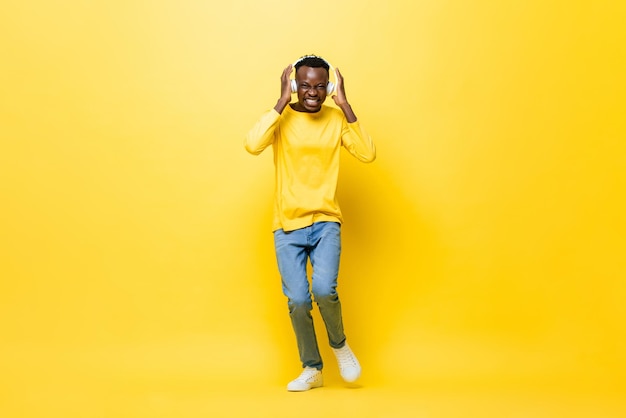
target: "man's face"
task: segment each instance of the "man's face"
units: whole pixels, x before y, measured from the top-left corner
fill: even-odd
[[[327,70],[321,67],[315,67],[302,66],[297,70],[295,78],[298,87],[297,90],[298,102],[295,106],[295,110],[306,112],[316,112],[320,110],[326,98],[327,94],[328,74]]]

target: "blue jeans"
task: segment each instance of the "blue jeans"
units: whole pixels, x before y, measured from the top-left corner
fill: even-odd
[[[281,229],[274,231],[275,247],[279,271],[281,275],[283,292],[288,300],[289,313],[296,338],[300,357],[303,367],[312,367],[321,370],[323,365],[318,346],[311,313],[312,307],[312,293],[325,325],[330,346],[334,348],[340,348],[344,346],[346,338],[344,334],[340,301],[336,290],[341,248],[341,228],[338,222],[319,222],[301,229],[286,232]],[[307,260],[311,261],[313,271],[310,287],[307,272]]]

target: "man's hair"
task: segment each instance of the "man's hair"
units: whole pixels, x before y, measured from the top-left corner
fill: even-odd
[[[306,55],[298,60],[295,65],[295,71],[297,71],[300,67],[305,66],[316,68],[322,68],[326,69],[327,73],[329,72],[329,65],[327,61],[320,57],[315,55]]]

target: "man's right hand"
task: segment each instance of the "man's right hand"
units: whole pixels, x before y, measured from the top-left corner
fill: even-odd
[[[290,63],[283,71],[281,78],[281,95],[274,109],[280,114],[289,103],[290,103],[292,94],[291,89],[291,81],[290,76],[293,68]]]

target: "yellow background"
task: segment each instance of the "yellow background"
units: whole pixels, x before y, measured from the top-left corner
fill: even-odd
[[[252,1],[5,1],[0,8],[0,337],[0,414],[4,417],[280,417],[315,411],[323,416],[450,417],[625,416],[626,227],[625,5],[617,1]],[[271,149],[256,158],[243,151],[246,130],[278,99],[280,73],[285,66],[307,52],[321,54],[344,73],[348,99],[378,145],[378,161],[367,166],[345,155],[339,193],[346,222],[340,281],[348,337],[365,368],[360,388],[343,387],[316,314],[326,368],[326,387],[304,394],[288,394],[283,387],[300,369],[276,267],[270,230],[273,171]]]

